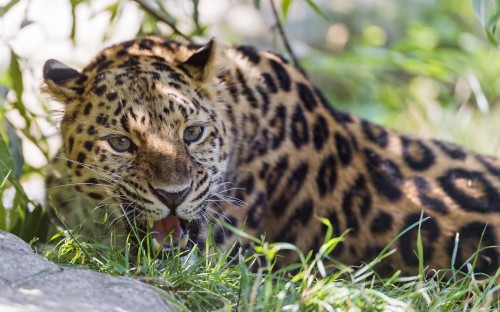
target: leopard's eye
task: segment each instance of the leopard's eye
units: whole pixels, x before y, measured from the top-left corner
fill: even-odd
[[[200,126],[191,126],[187,128],[186,128],[184,132],[183,137],[185,142],[194,142],[200,139],[203,133],[204,128]]]
[[[130,139],[124,136],[117,136],[111,138],[107,140],[110,146],[116,151],[121,153],[130,150],[133,145]]]

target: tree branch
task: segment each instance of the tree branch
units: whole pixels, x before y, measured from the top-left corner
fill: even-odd
[[[192,41],[193,40],[183,33],[170,21],[157,11],[150,5],[143,0],[133,0],[137,3],[148,13],[154,17],[158,20],[168,25],[174,32],[176,34],[182,37],[191,43]]]
[[[274,0],[270,0],[271,7],[276,21],[276,26],[282,39],[284,45],[287,52],[290,56],[294,65],[302,74],[306,75],[306,73],[292,49],[290,45],[287,37],[284,30],[283,26],[280,21],[280,18],[275,5]]]

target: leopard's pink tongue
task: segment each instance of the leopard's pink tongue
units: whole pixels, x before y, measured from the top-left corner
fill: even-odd
[[[181,227],[180,221],[178,217],[171,215],[161,220],[153,222],[152,232],[154,236],[158,243],[162,244],[167,247],[170,247],[170,241],[171,239],[174,246],[178,245],[182,235],[183,235],[183,231]],[[172,238],[166,238],[170,233]]]

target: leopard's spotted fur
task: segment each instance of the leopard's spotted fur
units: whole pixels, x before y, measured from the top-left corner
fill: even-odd
[[[372,258],[399,233],[423,218],[431,217],[420,225],[425,264],[433,268],[450,268],[456,233],[460,233],[455,266],[459,268],[480,246],[495,246],[481,251],[475,270],[492,274],[499,268],[500,216],[500,162],[494,158],[475,154],[452,144],[434,140],[424,140],[402,135],[333,108],[307,78],[277,55],[247,46],[216,48],[212,41],[204,47],[181,44],[155,37],[146,37],[118,44],[104,50],[81,73],[55,61],[48,61],[44,71],[47,92],[67,106],[62,122],[63,150],[77,188],[89,197],[98,201],[115,201],[136,217],[140,225],[175,213],[180,219],[191,221],[220,216],[255,236],[265,233],[267,240],[292,242],[304,251],[316,249],[322,244],[326,228],[316,217],[328,218],[337,236],[349,229],[344,241],[333,252],[337,260],[347,264],[356,264]],[[395,246],[397,250],[387,262],[409,273],[415,273],[418,262],[415,252],[418,226],[399,238]],[[159,192],[178,193],[190,184],[191,189],[173,213]],[[195,141],[182,140],[185,129],[193,125],[204,129],[202,137]],[[110,146],[109,139],[125,137],[131,141],[131,148],[117,152]],[[228,246],[235,240],[234,235],[215,228],[215,239]],[[198,235],[195,221],[182,226],[192,226],[191,238],[201,240],[205,233]],[[281,263],[294,261],[294,257],[285,257]]]

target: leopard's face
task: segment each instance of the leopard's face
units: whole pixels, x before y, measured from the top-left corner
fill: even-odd
[[[164,61],[158,57],[131,55],[127,54],[112,61],[108,57],[85,69],[66,89],[76,91],[75,97],[68,100],[61,126],[64,153],[78,189],[100,205],[113,205],[131,220],[144,228],[150,226],[157,240],[169,248],[168,233],[175,244],[186,245],[185,234],[189,233],[192,240],[196,239],[198,221],[206,217],[206,205],[221,183],[227,167],[227,146],[225,142],[225,124],[216,108],[216,99],[200,79],[207,77],[196,77],[196,68],[180,63],[177,67]],[[52,73],[45,70],[49,92],[58,96],[56,87],[69,81],[57,81],[56,71],[77,74],[60,63],[52,63]]]

